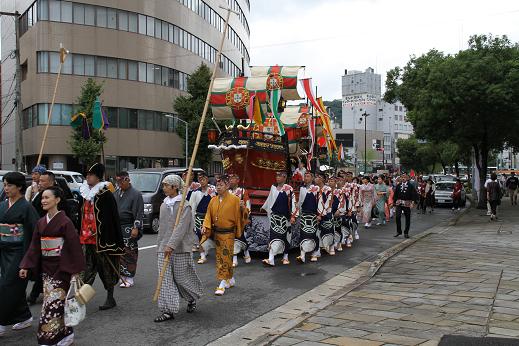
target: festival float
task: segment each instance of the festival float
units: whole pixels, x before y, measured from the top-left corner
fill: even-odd
[[[246,232],[251,251],[268,251],[269,225],[266,212],[261,209],[269,193],[271,185],[275,182],[276,172],[287,171],[288,183],[292,184],[297,196],[301,181],[291,181],[292,173],[300,161],[307,161],[307,170],[317,166],[316,148],[318,138],[324,139],[329,152],[336,149],[331,130],[330,119],[321,100],[314,97],[310,78],[302,79],[297,78],[303,70],[303,66],[251,66],[251,77],[216,78],[210,96],[210,103],[214,120],[232,120],[233,124],[220,130],[219,135],[208,148],[221,156],[224,172],[228,174],[236,174],[240,177],[242,186],[248,191],[252,206],[251,221]],[[299,236],[298,225],[292,225],[291,236],[291,246],[297,246]],[[298,82],[305,94],[299,95]],[[287,105],[288,101],[296,105]]]

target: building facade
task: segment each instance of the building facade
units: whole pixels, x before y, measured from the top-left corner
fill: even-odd
[[[381,90],[381,76],[371,68],[367,68],[364,72],[360,71],[346,71],[342,77],[342,128],[334,130],[337,139],[347,151],[348,156],[352,157],[355,164],[361,168],[366,156],[369,166],[381,168],[399,164],[398,158],[396,154],[396,141],[400,138],[408,138],[413,132],[412,126],[407,120],[405,107],[399,102],[393,104],[383,101]]]
[[[102,0],[61,1],[53,0],[22,1],[2,0],[2,11],[20,11],[20,27],[21,101],[23,133],[21,147],[28,169],[34,164],[39,153],[59,66],[59,53],[60,43],[70,52],[62,68],[42,162],[50,168],[79,170],[79,163],[73,158],[68,142],[71,134],[70,119],[75,111],[75,103],[86,80],[92,78],[103,83],[102,103],[110,124],[106,132],[107,140],[104,149],[108,172],[135,168],[184,166],[184,141],[177,133],[177,124],[172,106],[175,98],[186,93],[188,76],[203,63],[213,67],[224,26],[226,11],[219,6],[230,7],[240,15],[232,14],[228,34],[224,43],[222,59],[218,71],[218,76],[238,76],[249,63],[249,34],[248,17],[250,9],[249,0]],[[9,84],[16,71],[15,60],[8,57],[15,48],[14,20],[2,16],[2,93],[10,93]],[[13,169],[16,150],[20,146],[15,142],[16,116],[11,116],[2,128],[2,169]],[[2,109],[10,109],[10,105],[2,101]]]

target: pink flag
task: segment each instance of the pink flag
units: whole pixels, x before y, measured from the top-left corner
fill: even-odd
[[[253,93],[252,92],[250,98],[249,103],[248,114],[249,120],[251,120],[252,121],[254,113],[254,100],[255,94]]]
[[[311,161],[313,157],[313,151],[315,143],[315,120],[310,116],[308,120],[308,124],[310,139],[311,137],[311,144],[309,150],[307,161],[307,168],[310,172],[311,168]]]

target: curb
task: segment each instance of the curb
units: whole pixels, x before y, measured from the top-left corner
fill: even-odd
[[[370,280],[388,260],[413,244],[433,234],[438,234],[449,230],[453,226],[469,211],[470,207],[459,213],[445,225],[435,226],[410,239],[404,241],[374,256],[372,260],[364,261],[353,267],[340,273],[326,282],[253,320],[241,327],[213,341],[207,345],[215,346],[235,344],[240,345],[269,345],[288,331],[299,325],[319,311],[334,303],[341,298]]]

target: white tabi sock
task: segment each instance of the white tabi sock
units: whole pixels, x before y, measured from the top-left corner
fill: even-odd
[[[284,254],[283,257],[284,260],[288,260],[288,254]]]
[[[201,252],[200,254],[200,258],[203,260],[206,260],[207,259],[206,256],[205,252]]]
[[[238,262],[237,257],[237,255],[234,255],[233,258],[233,263],[237,263]]]
[[[250,254],[248,250],[244,250],[244,257],[250,257]]]
[[[274,254],[271,253],[273,252],[269,252],[269,257],[268,259],[271,264],[274,264],[274,256],[275,258]]]

